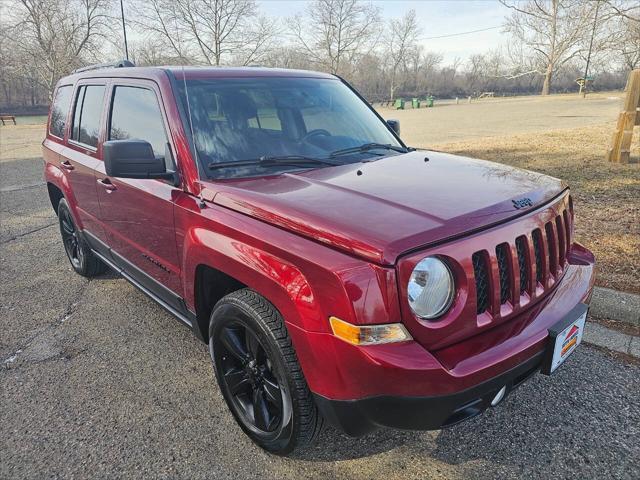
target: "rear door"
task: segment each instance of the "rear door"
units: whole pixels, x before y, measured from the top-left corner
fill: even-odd
[[[72,189],[76,212],[79,217],[83,230],[104,241],[105,235],[99,220],[99,207],[96,184],[95,169],[99,165],[101,138],[105,131],[101,127],[104,123],[104,115],[106,96],[106,83],[102,81],[86,80],[78,83],[74,91],[71,126],[68,135],[67,143],[60,153],[60,167],[64,170]]]
[[[98,192],[101,220],[107,235],[113,258],[123,269],[143,286],[175,308],[182,307],[177,293],[181,291],[180,269],[175,238],[173,199],[181,190],[165,180],[147,179],[127,179],[106,176],[103,161],[98,166]],[[165,158],[168,169],[175,170],[171,153],[173,148],[169,141],[168,129],[162,104],[160,92],[153,81],[114,79],[109,89],[110,98],[106,121],[106,140],[138,139],[148,141],[152,146],[156,156]]]

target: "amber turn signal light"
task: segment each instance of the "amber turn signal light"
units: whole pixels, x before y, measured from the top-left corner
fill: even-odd
[[[377,325],[354,325],[338,318],[331,316],[330,321],[331,327],[334,335],[344,341],[353,345],[362,346],[407,341],[413,339],[403,324],[398,323]]]

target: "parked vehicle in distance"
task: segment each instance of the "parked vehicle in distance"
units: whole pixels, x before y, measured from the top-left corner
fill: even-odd
[[[282,456],[313,441],[326,421],[357,437],[380,427],[436,429],[456,424],[498,404],[508,393],[539,370],[550,375],[580,343],[593,284],[594,256],[573,239],[574,209],[568,186],[555,178],[484,161],[407,147],[400,138],[398,121],[385,122],[346,82],[332,75],[306,71],[253,68],[91,68],[61,79],[57,86],[43,148],[47,186],[69,260],[76,273],[91,277],[110,267],[164,307],[208,344],[218,385],[235,419],[255,444]]]

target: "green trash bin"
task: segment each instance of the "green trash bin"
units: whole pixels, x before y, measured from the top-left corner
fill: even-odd
[[[427,104],[427,107],[433,107],[434,105],[434,98],[432,95],[428,95],[425,100]]]
[[[412,108],[417,109],[419,109],[421,104],[420,100],[417,98],[413,98],[412,101]]]
[[[394,107],[397,109],[404,109],[405,107],[405,103],[404,99],[400,98],[397,98],[394,103]]]

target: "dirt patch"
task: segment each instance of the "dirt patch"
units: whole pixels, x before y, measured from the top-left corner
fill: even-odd
[[[0,127],[0,162],[21,159],[37,157],[41,156],[41,143],[44,139],[46,130],[44,124],[39,125],[8,125]]]
[[[640,327],[626,322],[605,318],[600,318],[590,315],[590,321],[600,324],[610,329],[614,330],[619,331],[628,335],[640,337]]]
[[[531,133],[501,137],[493,137],[461,142],[430,145],[434,149],[498,162],[547,174],[567,181],[571,187],[576,213],[576,239],[594,251],[597,258],[597,272],[596,283],[601,286],[640,294],[640,164],[619,165],[605,162],[605,151],[612,137],[612,124],[605,124],[543,133]],[[636,131],[632,148],[632,155],[636,160],[640,155],[640,140]]]
[[[612,121],[611,129],[615,125],[623,96],[622,92],[609,92],[590,95],[585,99],[577,95],[551,95],[547,97],[535,96],[474,100],[469,104],[466,99],[460,99],[460,104],[449,102],[436,101],[434,108],[396,110],[389,108],[376,108],[384,118],[400,119],[402,137],[409,145],[426,147],[435,143],[454,142],[490,137],[599,125]],[[605,147],[602,143],[600,150]]]

